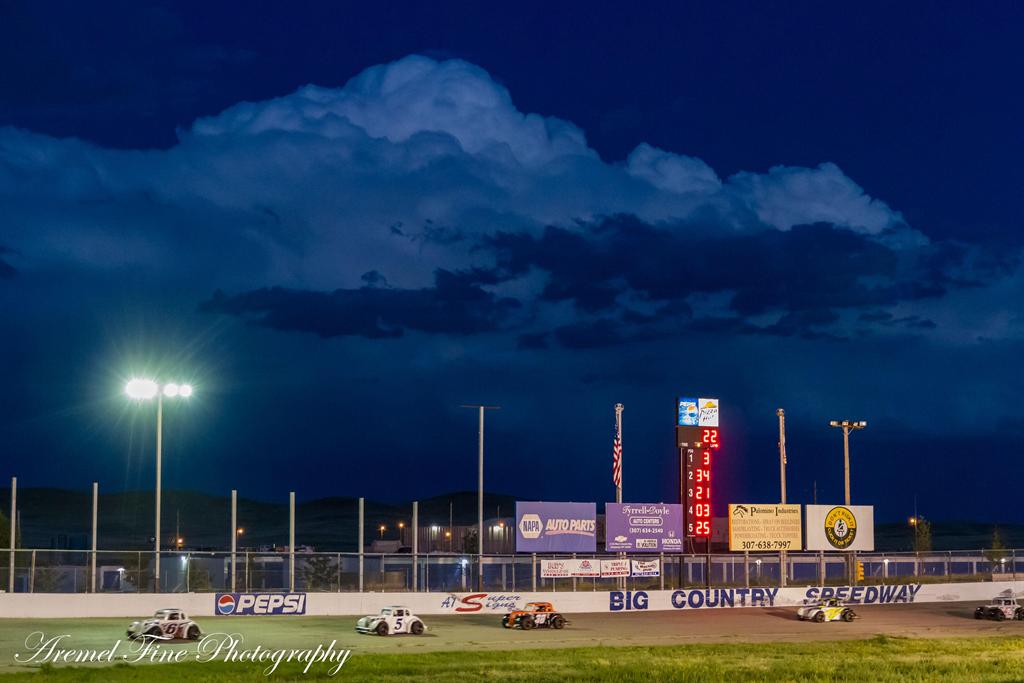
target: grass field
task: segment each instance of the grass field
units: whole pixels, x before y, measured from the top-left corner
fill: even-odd
[[[788,644],[737,644],[604,648],[594,648],[404,654],[354,654],[331,680],[416,681],[476,681],[483,680],[560,681],[888,681],[904,683],[912,681],[1020,681],[1024,676],[1024,638],[980,638],[961,640],[906,639],[880,636],[867,640]],[[57,681],[109,682],[132,681],[195,681],[328,680],[326,665],[317,666],[303,675],[301,664],[284,664],[268,679],[258,664],[191,663],[141,666],[123,664],[105,668],[46,667],[35,673],[14,673],[0,677],[3,683]]]

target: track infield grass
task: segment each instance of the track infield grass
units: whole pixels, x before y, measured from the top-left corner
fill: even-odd
[[[495,680],[542,681],[889,681],[1019,681],[1024,679],[1024,637],[1000,637],[957,639],[915,639],[879,636],[870,639],[801,643],[715,644],[642,647],[618,647],[398,654],[354,652],[334,677],[328,676],[329,664],[314,664],[305,675],[302,664],[283,662],[271,676],[264,675],[265,663],[199,663],[192,661],[174,664],[144,665],[119,664],[106,667],[43,666],[35,671],[12,673],[0,677],[3,683],[55,681],[111,682],[128,681],[212,681],[221,682],[283,680],[464,681]]]

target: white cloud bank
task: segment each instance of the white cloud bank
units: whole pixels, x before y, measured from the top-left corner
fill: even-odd
[[[781,230],[821,221],[873,235],[904,226],[899,214],[866,193],[831,162],[815,168],[776,167],[763,174],[743,172],[723,181],[701,160],[641,144],[622,162],[606,163],[587,145],[584,133],[568,121],[517,111],[509,91],[472,63],[414,56],[369,68],[338,89],[306,86],[289,95],[264,102],[238,104],[179,133],[180,142],[169,150],[112,151],[78,140],[52,138],[13,128],[0,128],[0,209],[8,219],[0,243],[18,251],[22,269],[67,262],[110,268],[132,264],[153,268],[181,267],[164,246],[188,244],[197,270],[219,271],[217,286],[272,284],[324,288],[355,286],[364,272],[376,268],[393,284],[409,287],[429,282],[433,268],[467,266],[475,258],[465,237],[506,229],[529,230],[616,213],[631,213],[646,221],[671,221],[711,215],[713,229],[744,230],[769,226]]]

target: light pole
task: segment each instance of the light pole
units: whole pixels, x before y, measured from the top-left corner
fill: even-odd
[[[130,380],[126,385],[125,391],[128,396],[137,401],[157,399],[156,451],[155,540],[154,592],[160,592],[160,551],[161,491],[162,449],[162,409],[164,397],[171,398],[190,398],[194,392],[191,384],[168,383],[161,385],[152,380],[135,378]]]
[[[499,410],[501,406],[491,406],[475,404],[459,406],[463,408],[478,408],[479,419],[478,434],[478,551],[478,590],[483,591],[483,572],[482,563],[484,538],[483,519],[484,473],[484,416],[486,410]]]
[[[846,420],[838,421],[834,420],[829,423],[830,427],[843,429],[844,447],[844,470],[845,492],[845,506],[851,506],[850,481],[849,442],[849,433],[854,430],[864,429],[867,425],[867,421],[852,421]]]
[[[849,442],[849,433],[854,430],[864,429],[867,425],[867,421],[833,420],[828,424],[834,428],[841,428],[843,432],[844,446],[844,472],[845,494],[845,504],[848,508],[851,504],[850,481]],[[850,556],[848,564],[848,574],[851,584],[856,585],[857,582],[856,573],[852,571],[856,561],[856,551],[853,551]]]

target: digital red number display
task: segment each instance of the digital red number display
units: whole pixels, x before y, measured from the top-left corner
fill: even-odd
[[[706,538],[711,537],[712,503],[712,462],[715,452],[721,447],[720,430],[716,427],[680,426],[677,430],[677,440],[686,457],[685,466],[685,492],[686,536]]]
[[[686,497],[687,535],[695,537],[711,537],[712,485],[712,472],[713,448],[718,448],[716,433],[714,445],[699,449],[686,449]]]

